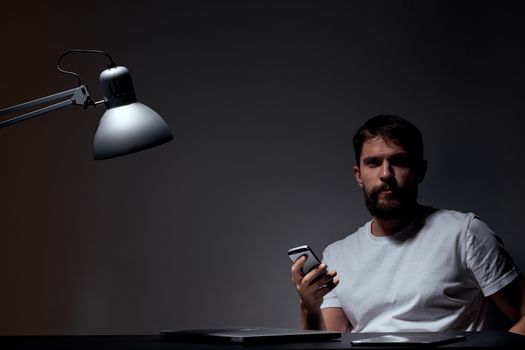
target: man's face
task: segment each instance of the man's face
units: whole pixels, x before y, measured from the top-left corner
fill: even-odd
[[[423,178],[426,168],[425,162],[416,165],[404,148],[393,141],[386,140],[378,136],[367,140],[363,144],[359,165],[354,167],[354,174],[359,185],[363,188],[366,205],[372,216],[386,220],[399,218],[405,215],[407,211],[412,209],[417,200],[418,184]]]

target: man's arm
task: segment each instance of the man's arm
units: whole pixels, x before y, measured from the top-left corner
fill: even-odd
[[[307,259],[303,256],[298,259],[292,266],[291,272],[292,276],[292,280],[297,290],[300,297],[301,317],[302,329],[325,330],[337,330],[345,328],[342,325],[343,321],[342,316],[348,325],[348,322],[341,308],[330,308],[321,311],[320,306],[323,301],[323,297],[334,288],[337,286],[338,282],[335,271],[327,272],[325,263],[321,264],[305,275],[301,274],[301,269]],[[340,312],[333,311],[338,309]],[[332,310],[326,312],[325,310]]]
[[[512,320],[515,324],[508,330],[511,332],[523,335],[525,335],[525,278],[520,274],[517,278],[499,291],[489,296],[490,299],[497,305],[500,310]]]
[[[334,331],[339,332],[350,332],[352,329],[351,323],[349,321],[341,308],[335,307],[331,307],[322,309],[322,313],[324,320],[326,330]]]

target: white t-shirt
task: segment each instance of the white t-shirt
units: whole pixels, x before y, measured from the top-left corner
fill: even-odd
[[[428,207],[422,207],[422,215],[405,229],[393,235],[382,237],[371,235],[371,220],[353,234],[328,246],[324,251],[323,258],[329,269],[337,271],[340,281],[339,285],[325,296],[322,308],[335,307],[342,308],[353,327],[353,332],[434,331],[457,330],[480,330],[484,322],[486,311],[485,297],[496,292],[511,282],[519,273],[511,258],[504,250],[500,239],[477,217],[471,213],[467,214],[449,210],[438,210]]]

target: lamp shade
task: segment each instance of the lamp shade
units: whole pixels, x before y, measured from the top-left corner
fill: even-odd
[[[129,72],[125,67],[113,67],[101,72],[100,80],[108,109],[100,120],[95,133],[93,145],[93,155],[96,160],[105,159],[140,151],[169,141],[173,139],[166,122],[152,109],[137,101]]]

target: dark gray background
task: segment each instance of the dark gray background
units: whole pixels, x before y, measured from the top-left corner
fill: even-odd
[[[159,329],[246,325],[299,327],[298,301],[289,276],[288,247],[309,243],[319,254],[328,243],[344,237],[370,219],[352,175],[353,158],[351,135],[368,118],[385,112],[401,115],[415,123],[423,131],[430,171],[420,191],[421,203],[476,213],[500,234],[519,267],[525,267],[522,226],[525,164],[523,153],[524,38],[525,24],[518,2],[400,1],[94,1],[84,2],[4,1],[0,29],[2,41],[0,107],[5,107],[76,86],[73,78],[58,73],[54,67],[58,55],[70,48],[95,48],[108,51],[117,63],[129,67],[139,99],[162,115],[173,130],[175,141],[157,148],[120,158],[96,162],[91,159],[92,136],[104,107],[86,111],[72,107],[0,131],[1,165],[0,334],[99,334],[156,333]],[[100,98],[97,76],[107,65],[104,56],[70,56],[62,64],[80,74],[95,98]]]

